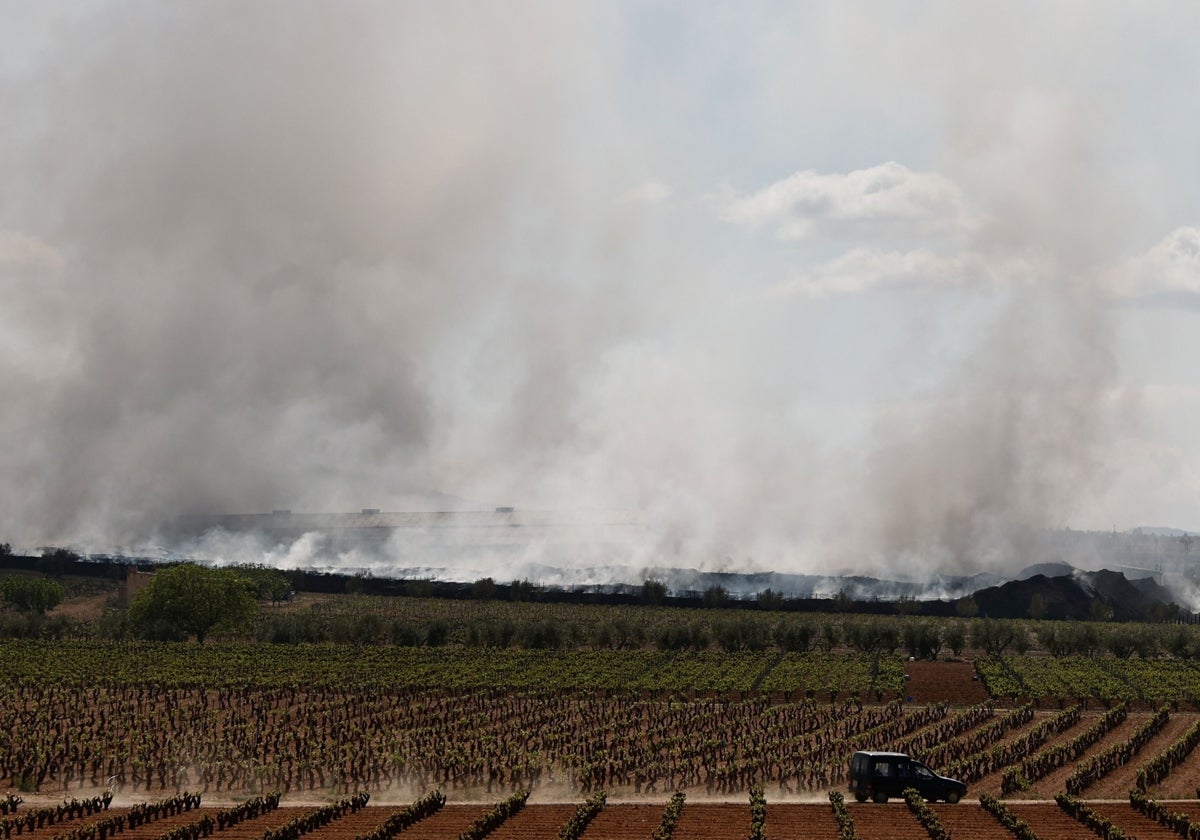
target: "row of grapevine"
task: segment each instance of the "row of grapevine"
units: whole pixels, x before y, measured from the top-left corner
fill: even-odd
[[[1081,718],[1081,710],[1077,705],[1059,713],[1037,725],[1029,732],[1013,741],[994,746],[953,761],[948,767],[948,772],[970,784],[991,773],[1021,761],[1051,737],[1061,733],[1077,724]]]
[[[480,840],[517,813],[524,807],[529,795],[529,791],[520,791],[513,794],[481,817],[465,831],[460,834],[458,840]]]
[[[944,737],[967,721],[960,715],[948,722],[944,706],[866,705],[856,700],[833,704],[807,700],[775,703],[762,694],[735,698],[609,692],[517,692],[500,690],[442,691],[397,688],[387,692],[307,687],[206,690],[138,684],[122,688],[51,685],[7,686],[0,682],[0,700],[12,724],[0,732],[0,784],[34,778],[43,790],[112,783],[129,792],[197,787],[203,792],[380,789],[403,783],[444,790],[470,788],[485,792],[524,789],[551,778],[584,792],[617,788],[649,793],[703,787],[714,794],[741,792],[754,782],[776,783],[786,790],[825,790],[844,783],[848,751],[904,743],[928,730]],[[945,721],[951,729],[927,729]]]
[[[931,840],[950,840],[950,832],[945,829],[937,815],[928,805],[916,789],[908,788],[902,793],[909,809],[925,829]]]
[[[1002,778],[1002,794],[1006,795],[1020,789],[1026,789],[1031,783],[1040,779],[1069,762],[1075,761],[1103,737],[1125,721],[1128,715],[1128,708],[1125,703],[1106,713],[1097,721],[1065,743],[1057,743],[1023,760],[1019,766],[1005,769]]]
[[[1004,657],[988,656],[976,660],[975,666],[993,698],[1068,698],[1093,699],[1108,703],[1139,701],[1158,705],[1179,701],[1200,702],[1200,671],[1190,659],[1151,660],[1127,658],[1059,657]]]
[[[858,836],[855,828],[853,819],[845,802],[843,795],[839,792],[831,791],[828,795],[838,827],[838,840],[858,840]]]
[[[1147,743],[1165,727],[1169,719],[1169,710],[1163,706],[1154,715],[1138,727],[1128,739],[1113,746],[1082,764],[1067,779],[1065,783],[1066,792],[1073,796],[1078,796],[1091,785],[1130,761]]]
[[[104,840],[127,829],[132,830],[146,824],[200,807],[200,797],[192,794],[182,794],[151,803],[140,803],[133,806],[125,813],[117,814],[95,822],[72,828],[55,836],[55,840]]]
[[[754,652],[664,652],[648,650],[578,650],[574,651],[382,648],[326,645],[279,646],[232,643],[197,645],[148,642],[111,643],[86,640],[41,641],[0,640],[0,660],[5,662],[5,680],[17,684],[58,684],[120,688],[129,685],[222,688],[252,685],[261,688],[317,687],[374,689],[409,688],[466,689],[499,687],[521,690],[553,691],[569,689],[716,692],[757,690],[799,696],[871,696],[878,690],[890,699],[901,695],[903,678],[898,658],[877,663],[874,656],[863,654],[813,654]]]
[[[1012,812],[1002,801],[984,792],[980,797],[980,805],[991,814],[1018,840],[1038,840],[1029,823]]]
[[[253,797],[229,808],[219,810],[215,819],[218,832],[232,827],[246,820],[254,819],[263,814],[278,809],[281,797],[278,791],[268,795]]]
[[[981,752],[1001,739],[1008,732],[1028,724],[1034,720],[1035,712],[1033,704],[1026,704],[1010,711],[1000,719],[971,731],[956,739],[932,747],[917,756],[923,761],[930,764],[939,765],[950,763],[953,768],[957,768],[963,759]]]
[[[1200,840],[1200,822],[1193,822],[1191,817],[1185,813],[1170,811],[1165,805],[1152,799],[1142,791],[1136,789],[1129,792],[1130,805],[1138,812],[1177,833],[1188,840]]]
[[[28,810],[17,815],[17,807],[22,801],[20,797],[10,795],[9,809],[13,815],[0,817],[0,831],[7,839],[14,831],[18,836],[24,833],[87,816],[107,810],[112,800],[112,795],[108,793],[101,796],[89,797],[81,800],[74,798],[55,806],[49,806]]]
[[[989,703],[983,703],[961,711],[948,720],[942,721],[904,740],[897,745],[897,750],[921,757],[927,755],[936,748],[950,745],[956,737],[979,726],[994,715],[994,707]]]
[[[561,830],[558,836],[558,840],[579,840],[583,833],[603,808],[606,802],[606,793],[602,791],[594,794],[583,802]]]
[[[283,825],[270,830],[264,833],[263,840],[297,840],[304,835],[313,832],[350,813],[356,812],[367,805],[369,798],[369,793],[359,793],[332,804],[320,807],[309,813],[291,820]]]
[[[1128,837],[1121,828],[1080,800],[1065,794],[1058,794],[1055,798],[1056,802],[1064,812],[1106,840],[1124,840]]]
[[[752,784],[749,791],[750,811],[750,819],[749,840],[766,840],[766,804],[764,788],[759,784]]]
[[[659,825],[652,836],[652,840],[672,840],[676,826],[682,814],[686,796],[683,792],[677,791],[669,801]]]
[[[1141,791],[1146,791],[1164,779],[1172,769],[1182,763],[1200,743],[1200,720],[1199,720],[1172,744],[1144,766],[1138,769],[1136,776],[1136,788]]]
[[[441,809],[445,804],[447,798],[439,791],[433,791],[406,808],[388,817],[383,823],[367,834],[357,836],[354,840],[390,840],[402,831]]]

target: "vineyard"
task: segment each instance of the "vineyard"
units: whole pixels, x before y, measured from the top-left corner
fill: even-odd
[[[992,656],[969,662],[920,662],[841,649],[832,652],[482,649],[348,645],[188,644],[75,640],[0,641],[0,704],[7,724],[0,733],[0,826],[4,840],[33,833],[48,840],[196,840],[219,833],[290,840],[311,834],[331,840],[389,840],[396,835],[442,837],[632,837],[683,837],[812,836],[845,837],[1014,836],[1023,821],[1037,837],[1079,836],[1090,829],[1149,837],[1189,834],[1200,777],[1199,671],[1189,660]],[[826,801],[845,788],[849,754],[858,749],[900,750],[969,784],[968,799],[958,806],[898,800],[888,805]]]
[[[36,840],[88,840],[113,837],[123,840],[301,840],[391,840],[396,837],[417,840],[646,840],[739,840],[749,837],[793,837],[823,840],[927,840],[932,837],[968,837],[974,840],[1011,840],[1015,837],[1035,837],[1044,840],[1102,836],[1166,840],[1180,837],[1193,820],[1200,820],[1200,804],[1179,805],[1166,814],[1154,801],[1134,798],[1128,801],[1085,804],[1063,796],[1061,802],[960,804],[951,806],[917,800],[883,805],[817,801],[804,802],[718,803],[660,796],[637,803],[610,803],[599,797],[573,802],[527,804],[524,795],[478,803],[455,802],[436,792],[406,803],[366,804],[367,797],[348,797],[326,805],[264,807],[234,823],[223,820],[230,810],[204,804],[185,810],[148,802],[110,808],[101,815],[80,815],[22,832]]]

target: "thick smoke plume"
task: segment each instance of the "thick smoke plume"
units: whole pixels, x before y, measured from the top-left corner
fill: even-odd
[[[1065,524],[1104,472],[1099,455],[1126,423],[1108,314],[1096,279],[1113,258],[1120,221],[1088,140],[1108,120],[1079,106],[1068,87],[1047,103],[1034,77],[996,83],[995,66],[964,48],[953,74],[924,79],[925,58],[876,48],[887,37],[857,16],[830,18],[838,55],[874,56],[850,75],[902,78],[938,103],[946,122],[941,161],[881,166],[901,153],[861,161],[858,177],[809,176],[806,160],[721,190],[699,165],[685,196],[687,148],[629,121],[614,15],[567,4],[128,3],[62,12],[0,77],[0,283],[2,287],[0,516],[14,544],[144,545],[173,516],[224,512],[402,510],[414,494],[442,491],[490,506],[637,511],[649,534],[638,561],[735,568],[966,568],[1021,560],[1022,529]],[[844,238],[866,231],[877,268],[889,251],[936,245],[856,315],[854,299],[799,298],[776,285],[815,234]],[[660,68],[673,101],[685,109],[709,80],[686,82],[687,65]],[[853,325],[891,337],[890,351],[855,361]],[[857,204],[827,191],[905,189],[903,202]],[[957,266],[948,304],[925,285],[940,264]],[[826,372],[846,355],[855,395],[842,397]],[[735,198],[799,171],[764,204]],[[768,240],[780,200],[795,217]],[[941,51],[964,32],[928,31]],[[923,341],[930,324],[943,329],[941,343]],[[886,393],[863,406],[875,382]],[[940,168],[950,180],[912,173]],[[771,244],[765,263],[748,258]]]

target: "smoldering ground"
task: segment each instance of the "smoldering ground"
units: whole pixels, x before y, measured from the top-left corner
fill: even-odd
[[[1136,429],[1136,400],[1120,388],[1111,320],[1095,276],[1130,246],[1095,141],[1115,124],[1078,78],[1046,81],[1068,23],[1055,15],[1033,36],[958,11],[930,15],[923,47],[956,60],[946,73],[889,39],[882,17],[851,11],[823,12],[826,41],[818,54],[847,98],[877,84],[881,113],[904,113],[893,95],[919,91],[943,133],[926,159],[902,166],[885,136],[836,171],[828,149],[795,160],[753,136],[757,118],[838,131],[815,86],[764,84],[745,100],[746,136],[730,148],[772,152],[758,168],[719,154],[722,129],[699,118],[712,86],[737,69],[794,78],[760,13],[725,21],[712,11],[664,36],[674,45],[644,78],[630,79],[626,23],[646,10],[525,3],[495,5],[223,3],[58,6],[1,76],[0,217],[0,384],[5,394],[0,500],[6,538],[19,545],[71,542],[84,547],[153,543],[159,523],[190,512],[397,510],[411,494],[441,489],[486,505],[638,511],[649,532],[640,554],[657,562],[744,569],[975,568],[1026,561],[1015,534],[1103,510],[1117,470],[1101,454]],[[1104,65],[1115,25],[1072,40],[1072,60],[1083,69]],[[701,130],[687,135],[660,117],[648,90]],[[759,68],[735,65],[758,42],[774,45]],[[1004,61],[1023,37],[1030,66]],[[787,292],[800,264],[808,296]]]

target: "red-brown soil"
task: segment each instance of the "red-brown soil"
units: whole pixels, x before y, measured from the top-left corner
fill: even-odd
[[[769,838],[805,838],[805,840],[838,840],[839,835],[837,822],[830,804],[771,804],[768,800],[765,828],[765,832]],[[749,814],[747,806],[747,828]],[[594,840],[589,836],[585,840]]]
[[[1148,793],[1155,798],[1179,798],[1192,799],[1197,797],[1197,787],[1200,783],[1200,748],[1196,748],[1183,763],[1172,770],[1166,779]],[[1138,766],[1145,764],[1177,739],[1178,735],[1152,752],[1148,749],[1143,750],[1143,755],[1139,757]],[[1188,724],[1195,724],[1195,716],[1189,716]]]
[[[987,700],[987,692],[982,682],[974,680],[975,672],[973,662],[935,661],[911,661],[904,664],[905,672],[909,677],[904,688],[906,696],[911,697],[915,703],[924,704],[943,702],[953,706],[971,706]]]
[[[448,804],[435,814],[404,830],[402,834],[404,840],[451,840],[470,827],[477,820],[492,810],[494,804],[460,805]],[[370,807],[364,810],[376,810]]]
[[[1151,715],[1147,713],[1132,713],[1123,723],[1095,744],[1075,762],[1071,762],[1032,784],[1028,790],[1012,794],[1012,798],[1031,799],[1052,799],[1058,793],[1066,792],[1066,779],[1076,771],[1077,767],[1087,762],[1093,757],[1114,746],[1128,740],[1136,728],[1146,721]],[[1090,712],[1083,715],[1082,729],[1075,730],[1080,732],[1089,727],[1099,720],[1103,713],[1097,712]],[[1056,738],[1041,747],[1039,751],[1047,749],[1064,742]],[[1116,794],[1116,798],[1122,798],[1127,795],[1128,787]],[[1097,795],[1089,791],[1085,794],[1089,799]]]
[[[1164,728],[1124,765],[1085,790],[1081,796],[1088,799],[1126,799],[1128,791],[1136,787],[1136,771],[1177,740],[1195,720],[1194,716],[1172,714]],[[1140,726],[1148,716],[1130,714],[1130,719],[1137,719],[1135,726]],[[1158,796],[1161,792],[1153,791],[1152,795]]]
[[[562,829],[578,809],[578,804],[556,804],[552,805],[527,806],[488,835],[488,840],[555,840]]]
[[[673,834],[673,840],[708,840],[712,838],[744,838],[748,835],[750,826],[750,810],[748,800],[745,804],[685,804],[680,818]],[[768,799],[768,821],[770,818],[771,805]]]
[[[1127,803],[1123,804],[1109,803],[1092,803],[1089,807],[1125,830],[1127,834],[1132,833],[1139,840],[1178,840],[1179,836],[1176,832],[1137,812]]]
[[[954,805],[939,804],[930,806],[934,810],[943,826],[956,838],[969,838],[969,840],[1012,840],[1012,836],[991,814],[972,802],[965,801]]]
[[[680,840],[744,840],[749,830],[749,803],[700,803],[686,803],[674,836]],[[660,821],[669,798],[663,796],[662,801],[608,804],[585,831],[582,840],[649,840]],[[837,824],[828,802],[772,803],[768,798],[766,831],[769,837],[837,840]],[[927,835],[903,802],[848,804],[859,837],[865,840],[926,840]],[[530,804],[488,836],[491,840],[553,840],[577,808],[577,804]],[[972,800],[953,805],[932,805],[943,825],[956,837],[974,840],[1009,840],[1010,836],[994,818]],[[453,840],[495,804],[451,805],[405,830],[398,840]],[[1064,814],[1054,803],[1010,802],[1009,809],[1028,822],[1041,840],[1057,840],[1092,836],[1081,824]],[[397,808],[393,806],[372,806],[342,817],[304,837],[308,840],[351,840],[382,824]],[[1090,806],[1128,833],[1145,840],[1173,840],[1177,835],[1147,819],[1122,802],[1091,802]],[[222,832],[220,840],[260,840],[264,832],[314,810],[316,806],[287,806]],[[199,820],[203,813],[214,814],[216,809],[208,807],[153,822],[120,835],[121,840],[145,840],[160,837],[170,828]],[[49,840],[64,831],[62,824],[28,832],[36,840]],[[1172,808],[1200,818],[1200,803],[1190,802]],[[79,826],[99,820],[95,815],[71,822]],[[107,815],[122,812],[114,808]]]
[[[982,792],[986,792],[999,796],[1001,791],[1003,767],[976,782],[969,785],[969,795],[976,797]],[[1009,731],[996,745],[1008,744],[1025,736],[1034,728],[1058,712],[1039,712],[1035,713],[1033,720],[1025,726]],[[1080,730],[1081,723],[1067,732],[1053,737],[1045,743],[1049,744],[1066,737],[1073,737],[1072,733],[1076,733]]]
[[[1009,804],[1009,809],[1018,817],[1027,821],[1039,840],[1054,840],[1054,838],[1090,838],[1096,836],[1080,823],[1062,811],[1056,803],[1023,804]],[[1129,813],[1134,814],[1130,808]]]
[[[649,840],[660,825],[668,802],[660,804],[608,804],[595,818],[585,832],[586,840]]]
[[[904,803],[897,801],[886,804],[866,803],[848,803],[848,809],[854,821],[857,836],[863,840],[928,840],[929,835]]]

